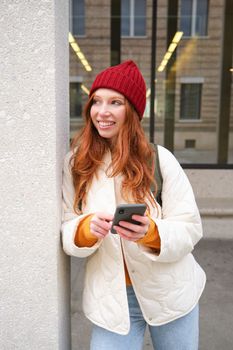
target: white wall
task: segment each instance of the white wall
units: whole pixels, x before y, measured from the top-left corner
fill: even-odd
[[[59,0],[29,1],[2,0],[0,4],[0,41],[0,73],[1,77],[0,102],[0,123],[1,135],[0,158],[0,182],[1,186],[0,207],[1,224],[0,285],[0,349],[30,349],[60,350],[70,349],[69,278],[69,259],[62,253],[60,241],[61,199],[61,172],[64,155],[68,147],[69,130],[68,106],[68,1]]]
[[[204,229],[204,238],[219,239],[233,239],[233,169],[186,169],[185,171],[192,185],[201,215]]]

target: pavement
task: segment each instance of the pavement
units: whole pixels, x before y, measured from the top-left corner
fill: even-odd
[[[196,259],[206,272],[207,276],[207,282],[206,287],[200,301],[200,343],[199,350],[233,350],[233,255],[233,239],[210,239],[205,238],[198,243],[193,253]],[[72,341],[72,350],[88,350],[91,327],[91,323],[84,317],[81,306],[82,291],[85,261],[83,259],[71,258],[71,287]],[[153,350],[148,332],[147,330],[145,337],[144,346],[143,350]]]

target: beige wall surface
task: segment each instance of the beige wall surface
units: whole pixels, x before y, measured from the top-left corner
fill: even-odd
[[[1,43],[0,69],[1,73],[0,108],[1,138],[0,169],[1,194],[0,198],[1,234],[1,247],[0,264],[1,268],[0,289],[0,349],[5,350],[30,350],[35,349],[58,350],[70,350],[69,277],[69,261],[62,252],[60,242],[61,204],[61,180],[63,160],[68,144],[69,119],[68,114],[68,3],[64,1],[8,1],[2,0],[0,5],[1,21],[0,19]]]

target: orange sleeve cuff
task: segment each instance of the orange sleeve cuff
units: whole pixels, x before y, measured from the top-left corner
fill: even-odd
[[[94,245],[98,240],[98,238],[94,236],[90,233],[90,221],[92,217],[92,215],[89,215],[83,219],[79,224],[75,234],[74,243],[79,247],[90,247]]]
[[[139,243],[150,248],[155,249],[158,254],[160,251],[161,244],[157,226],[156,225],[152,219],[150,219],[150,225],[148,231],[145,236],[137,241],[137,243]]]

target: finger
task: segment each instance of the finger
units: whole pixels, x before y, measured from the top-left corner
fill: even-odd
[[[105,235],[101,233],[94,229],[92,229],[91,228],[90,233],[98,238],[104,238],[105,236]]]
[[[105,236],[97,232],[91,232],[93,236],[94,236],[99,239],[104,239],[105,237]]]
[[[108,232],[109,231],[100,226],[95,224],[96,223],[92,222],[90,224],[90,230],[94,232],[98,233],[102,235],[106,235]]]
[[[111,214],[110,214],[103,212],[98,212],[95,214],[100,220],[104,220],[108,222],[111,221],[112,221],[114,216]]]
[[[134,242],[138,241],[141,237],[139,236],[131,236],[125,235],[121,233],[117,234],[123,239],[129,241]]]
[[[145,225],[149,225],[150,221],[148,217],[149,216],[143,215],[145,216],[137,215],[136,214],[132,216],[132,219],[139,222],[140,223]]]
[[[112,223],[111,221],[109,222],[106,221],[98,218],[99,217],[94,216],[91,220],[90,224],[91,223],[92,223],[97,226],[104,230],[109,231],[111,227]]]
[[[123,228],[119,226],[114,226],[114,228],[119,235],[123,238],[124,238],[128,240],[134,241],[139,239],[143,237],[144,235],[145,234],[133,232],[129,230]]]
[[[138,224],[133,224],[129,222],[125,221],[120,221],[119,224],[119,226],[124,228],[128,229],[128,230],[133,232],[136,233],[144,232],[145,230],[145,226],[143,226],[139,224],[137,225]]]

